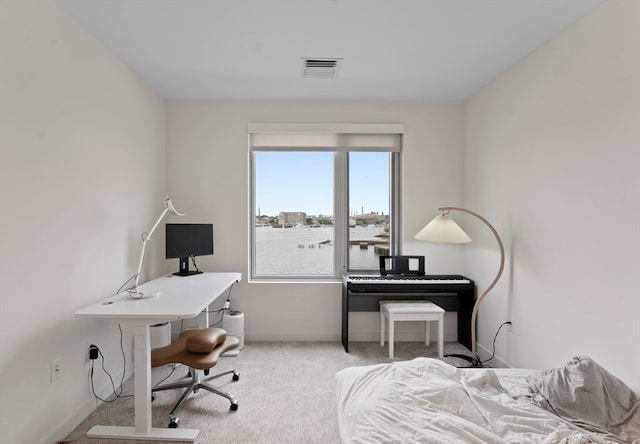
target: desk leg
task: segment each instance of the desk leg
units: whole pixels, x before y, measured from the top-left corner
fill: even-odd
[[[475,302],[475,286],[471,290],[459,293],[461,304],[458,314],[458,342],[465,346],[470,350],[472,349],[471,342],[471,321],[473,306]]]
[[[134,341],[134,389],[135,411],[135,430],[136,434],[147,434],[151,428],[151,380],[150,357],[150,330],[148,325],[135,326]]]
[[[348,290],[347,286],[343,284],[342,289],[342,342],[345,352],[349,353],[348,339],[349,331],[349,311],[348,294]]]
[[[209,327],[209,306],[207,306],[205,310],[203,310],[198,317],[198,326],[200,329],[204,329]]]
[[[195,441],[199,431],[194,429],[186,429],[152,428],[151,401],[151,378],[150,355],[150,331],[148,325],[136,325],[134,335],[134,395],[135,399],[134,410],[135,427],[111,426],[93,426],[87,434],[88,437],[103,438],[147,440],[162,441],[186,441],[191,442]]]

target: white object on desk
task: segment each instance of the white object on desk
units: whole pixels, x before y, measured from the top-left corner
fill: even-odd
[[[228,336],[238,337],[240,343],[237,348],[225,352],[222,356],[229,357],[235,357],[239,356],[240,351],[244,346],[244,313],[237,311],[228,311],[223,315],[222,328],[226,331]]]
[[[240,351],[244,346],[244,314],[239,311],[229,311],[224,313],[223,320],[223,326],[222,328],[226,331],[228,336],[232,336],[238,338],[240,342],[238,348]]]
[[[163,441],[195,441],[199,431],[194,429],[151,428],[151,400],[150,325],[175,320],[194,318],[204,311],[204,315],[199,320],[199,328],[208,328],[208,315],[205,310],[228,288],[241,280],[241,273],[205,273],[185,277],[164,276],[145,283],[139,287],[146,296],[140,299],[132,299],[124,292],[103,301],[79,310],[74,314],[83,317],[107,319],[135,326],[134,339],[134,380],[135,414],[133,427],[121,426],[95,426],[90,429],[86,436],[100,438],[121,438]]]
[[[171,323],[167,322],[156,324],[150,326],[150,346],[152,350],[158,348],[166,346],[171,344]]]

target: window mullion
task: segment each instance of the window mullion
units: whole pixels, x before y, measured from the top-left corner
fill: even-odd
[[[399,223],[401,211],[401,183],[400,179],[401,169],[401,153],[391,153],[390,172],[390,200],[389,204],[390,212],[390,254],[395,255],[400,255],[401,253],[400,243],[401,235],[401,224]]]
[[[249,205],[250,205],[249,212],[250,216],[249,229],[249,243],[248,247],[249,259],[249,267],[250,279],[255,278],[256,268],[256,204],[255,206],[256,198],[255,161],[255,152],[251,151],[249,153],[249,175],[248,173],[250,194]]]
[[[347,270],[347,265],[348,247],[346,246],[348,238],[348,208],[349,204],[348,199],[348,153],[344,152],[336,152],[334,155],[334,209],[335,263],[335,273],[336,277],[341,277]]]

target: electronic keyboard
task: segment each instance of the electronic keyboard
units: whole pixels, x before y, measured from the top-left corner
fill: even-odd
[[[369,275],[365,274],[359,275],[350,274],[343,277],[346,282],[352,284],[410,284],[417,284],[421,285],[430,284],[440,285],[449,284],[468,284],[472,281],[460,275],[384,275]]]

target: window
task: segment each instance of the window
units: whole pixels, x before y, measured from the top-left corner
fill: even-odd
[[[346,271],[377,270],[380,255],[398,254],[399,172],[402,125],[304,125],[251,124],[250,129],[251,213],[250,272],[252,279],[337,279]]]

